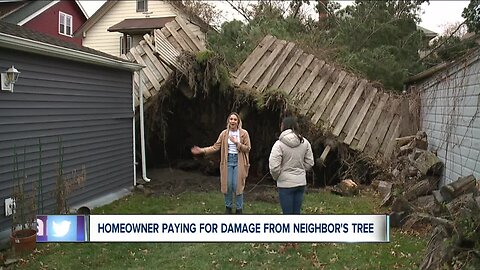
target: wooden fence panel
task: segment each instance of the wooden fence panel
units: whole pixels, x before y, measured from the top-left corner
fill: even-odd
[[[309,116],[313,124],[328,128],[339,141],[348,145],[353,149],[373,156],[380,155],[390,157],[393,152],[393,145],[392,140],[401,133],[403,119],[408,119],[405,110],[397,110],[399,99],[373,87],[373,84],[363,79],[358,79],[355,75],[329,64],[324,61],[304,52],[293,43],[284,41],[280,48],[278,39],[269,35],[264,38],[236,72],[235,84],[239,86],[244,84],[260,92],[270,87],[284,91],[299,109],[301,114]],[[323,158],[328,154],[329,148],[322,154]]]

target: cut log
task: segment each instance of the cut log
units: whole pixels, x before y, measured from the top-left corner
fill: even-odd
[[[348,188],[356,188],[358,186],[353,180],[349,179],[345,179],[345,180],[340,181],[345,184]]]
[[[445,201],[445,197],[444,199],[440,192],[440,190],[434,190],[432,193],[437,203],[441,204],[442,203]]]
[[[439,205],[437,204],[433,195],[425,195],[427,196],[422,196],[415,199],[412,204],[415,207],[417,211],[430,213],[432,214],[438,212],[439,209],[437,209]]]
[[[412,211],[412,207],[410,203],[404,198],[400,196],[398,197],[396,197],[393,201],[392,206],[391,208],[393,212],[406,212],[408,213]]]
[[[391,192],[393,184],[389,182],[383,181],[379,181],[377,189],[379,193],[383,196],[385,196],[389,193]]]
[[[408,230],[412,229],[414,225],[419,224],[423,227],[426,227],[421,225],[421,224],[429,224],[429,222],[424,220],[424,219],[414,214],[412,214],[405,218],[405,220],[406,220],[402,227],[403,229]]]
[[[414,151],[415,147],[413,143],[411,143],[415,141],[413,141],[405,145],[400,147],[398,152],[397,156],[401,156],[406,155]]]
[[[470,194],[465,194],[458,197],[451,202],[446,205],[446,207],[456,225],[456,246],[460,248],[466,248],[471,249],[475,247],[475,242],[478,242],[478,228],[480,227],[480,211],[473,193],[468,193]],[[476,231],[477,233],[473,233]]]
[[[448,230],[449,234],[455,227],[455,223],[453,221],[443,218],[433,216],[429,214],[421,213],[416,213],[412,215],[425,219],[432,223],[436,225],[439,225],[443,227]]]
[[[438,185],[440,180],[440,176],[429,176],[426,178],[432,186],[438,187]]]
[[[421,140],[415,139],[414,142],[415,149],[416,148],[424,150],[427,150],[428,148],[428,143],[426,139],[419,139]]]
[[[474,175],[470,175],[465,177],[461,177],[456,181],[447,185],[444,186],[439,190],[446,201],[450,201],[459,196],[463,194],[474,192],[476,189],[476,181]]]
[[[408,144],[415,139],[416,135],[409,135],[411,136],[407,136],[398,138],[395,139],[397,146],[397,147],[401,147]]]
[[[441,160],[435,155],[433,153],[429,151],[425,151],[415,160],[414,165],[422,174],[423,175],[440,175],[442,171],[443,167],[443,164]]]
[[[477,212],[480,210],[477,206],[477,204],[474,196],[472,192],[468,194],[464,194],[458,197],[454,200],[446,204],[446,207],[451,216],[455,218],[464,215],[463,209],[468,210],[467,213]]]
[[[395,139],[397,148],[398,148],[398,152],[397,156],[401,156],[410,153],[416,148],[418,148],[423,150],[427,150],[428,147],[428,143],[426,139],[426,133],[421,131],[414,135],[407,136],[398,138]]]
[[[407,189],[405,193],[405,198],[409,201],[413,200],[420,196],[426,195],[430,195],[436,188],[437,190],[437,182],[433,176],[433,180],[430,178],[423,179]]]
[[[349,179],[345,179],[347,180],[343,180],[339,183],[333,187],[332,192],[339,195],[346,196],[352,196],[358,194],[359,190],[358,189],[358,185],[353,181]]]

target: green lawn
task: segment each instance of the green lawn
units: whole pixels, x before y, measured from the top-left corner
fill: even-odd
[[[291,249],[283,253],[279,252],[280,243],[92,243],[76,244],[70,243],[38,244],[38,252],[22,259],[16,266],[21,269],[203,269],[312,269],[316,268],[325,269],[417,269],[423,257],[427,236],[415,233],[408,233],[397,230],[391,230],[391,243],[379,244],[348,244],[302,243],[298,250]],[[94,209],[93,214],[164,214],[223,213],[223,196],[217,191],[207,193],[185,193],[175,196],[146,197],[140,194],[130,196],[98,209]],[[304,214],[373,214],[386,212],[378,207],[378,198],[366,195],[354,197],[341,197],[325,191],[317,191],[306,194],[304,208]],[[247,202],[245,208],[245,213],[276,214],[280,213],[279,205],[265,202]]]

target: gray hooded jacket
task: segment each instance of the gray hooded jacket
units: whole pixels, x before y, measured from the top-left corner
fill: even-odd
[[[306,173],[314,164],[314,159],[311,145],[307,139],[303,137],[303,142],[300,142],[299,138],[290,128],[281,133],[281,135],[272,148],[269,158],[269,168],[273,179],[277,181],[277,186],[283,188],[288,188],[306,185]]]

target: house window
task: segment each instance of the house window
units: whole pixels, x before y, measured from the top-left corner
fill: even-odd
[[[148,11],[148,1],[146,0],[137,0],[137,3],[136,8],[137,12],[144,12]]]
[[[127,35],[127,39],[125,44],[124,37],[125,36],[121,36],[120,39],[120,55],[124,55],[125,54],[129,51],[132,46],[133,41],[131,36]]]
[[[73,28],[73,18],[71,15],[61,12],[59,12],[59,33],[63,35],[72,36]]]

